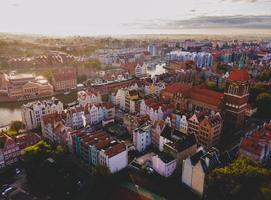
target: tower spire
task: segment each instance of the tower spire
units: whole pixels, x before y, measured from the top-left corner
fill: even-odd
[[[242,54],[239,61],[239,69],[245,68],[244,67],[245,64],[244,55]]]

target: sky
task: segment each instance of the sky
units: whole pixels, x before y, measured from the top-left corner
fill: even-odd
[[[256,34],[261,33],[271,33],[271,0],[0,0],[0,32],[7,33],[14,33],[35,34],[64,36],[81,35],[115,35],[159,33],[167,34],[174,33],[186,33],[190,34],[199,33],[206,34],[247,32]]]

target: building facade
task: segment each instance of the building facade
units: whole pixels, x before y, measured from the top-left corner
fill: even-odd
[[[63,103],[59,100],[53,97],[51,100],[47,100],[30,102],[26,104],[22,105],[21,111],[22,117],[22,121],[24,124],[27,130],[29,130],[36,129],[41,127],[41,119],[43,115],[53,113],[61,113],[63,110]]]
[[[250,83],[250,78],[248,72],[244,69],[234,69],[230,74],[227,80],[226,79],[225,98],[225,103],[226,109],[225,107],[226,112],[225,117],[225,123],[227,127],[231,127],[232,130],[236,130],[241,128],[245,125],[244,124],[249,93]]]

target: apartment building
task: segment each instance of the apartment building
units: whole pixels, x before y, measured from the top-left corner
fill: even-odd
[[[59,100],[53,97],[49,100],[36,101],[27,103],[28,104],[23,104],[21,108],[22,120],[27,130],[29,130],[36,129],[41,127],[41,119],[43,115],[53,113],[58,113],[60,114],[63,110],[63,103]]]

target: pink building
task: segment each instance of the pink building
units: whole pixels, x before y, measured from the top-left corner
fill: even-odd
[[[174,172],[176,169],[177,163],[176,159],[171,156],[170,155],[163,152],[159,153],[159,154],[152,157],[152,164],[153,168],[156,172],[162,176],[167,177],[171,176]]]
[[[11,137],[4,134],[3,134],[1,135],[0,136],[0,152],[2,152],[2,157],[4,161],[5,166],[10,165],[18,161],[19,160],[20,152],[19,146],[16,143]],[[1,166],[3,166],[2,164]],[[3,164],[3,161],[2,162]]]

